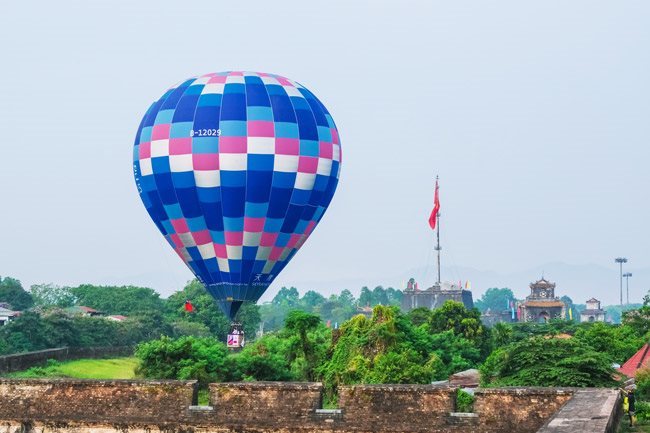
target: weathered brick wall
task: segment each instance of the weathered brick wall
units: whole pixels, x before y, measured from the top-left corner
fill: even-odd
[[[344,386],[339,389],[339,406],[343,413],[343,420],[347,428],[366,430],[372,428],[378,431],[432,431],[433,428],[446,425],[446,418],[449,413],[454,411],[456,390],[452,388],[429,385],[359,385],[357,386]]]
[[[10,355],[0,356],[0,374],[4,374],[27,369],[36,366],[45,365],[47,360],[51,359],[59,361],[71,360],[85,358],[98,358],[124,356],[131,356],[134,348],[126,346],[121,347],[103,347],[71,348],[65,347]]]
[[[502,432],[519,432],[524,433],[535,432],[572,397],[576,389],[566,388],[541,388],[530,387],[526,388],[503,388],[495,389],[489,388],[476,390],[475,395],[474,412],[478,414],[481,426],[487,431]]]
[[[315,383],[245,382],[243,383],[220,383],[210,384],[210,402],[214,409],[214,414],[203,416],[219,423],[238,425],[244,424],[262,426],[308,426],[314,423],[314,411],[322,407],[322,384]]]
[[[0,379],[0,420],[57,421],[61,422],[72,421],[129,423],[140,422],[177,422],[188,418],[189,407],[192,403],[195,395],[196,381],[141,381],[119,380],[114,381],[76,380],[14,380]]]

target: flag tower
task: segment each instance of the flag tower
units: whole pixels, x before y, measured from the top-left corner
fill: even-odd
[[[440,241],[440,231],[439,233],[440,224],[439,220],[440,216],[439,211],[440,207],[439,196],[439,186],[438,184],[439,178],[437,175],[436,177],[434,199],[434,207],[430,215],[429,220],[429,224],[431,228],[436,230],[436,236],[437,242],[435,248],[437,252],[437,282],[439,286],[441,283],[441,277],[440,254],[441,250]]]

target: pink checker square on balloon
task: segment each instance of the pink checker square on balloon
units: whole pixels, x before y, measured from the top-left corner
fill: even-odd
[[[170,221],[176,233],[185,233],[189,232],[189,228],[185,219],[183,218],[179,218],[181,219],[175,219]]]
[[[279,233],[275,233],[263,232],[260,241],[260,246],[271,247],[269,246],[274,246],[277,240],[278,234]]]
[[[302,235],[300,234],[292,234],[290,237],[289,241],[287,243],[286,247],[290,248],[294,248],[300,239]]]
[[[273,247],[269,255],[268,261],[269,260],[277,261],[281,255],[284,249],[283,247]]]
[[[201,154],[196,154],[196,153],[192,155],[193,165],[193,170],[219,170],[219,158],[218,154],[209,153]]]
[[[332,136],[332,142],[336,144],[340,144],[339,140],[338,131],[334,128],[330,128],[330,129]]]
[[[275,135],[274,130],[274,121],[253,121],[251,120],[247,122],[247,131],[249,136],[258,137],[272,137]]]
[[[247,137],[239,137],[235,136],[227,137],[222,136],[219,140],[219,153],[247,153]]]
[[[141,142],[138,149],[139,159],[143,159],[150,158],[151,156],[151,144],[148,140],[147,142]]]
[[[201,231],[193,232],[192,235],[197,245],[202,245],[207,244],[212,242],[212,239],[209,230],[203,230]]]
[[[183,246],[183,244],[179,236],[177,236],[179,235],[174,233],[169,235],[172,243],[175,248],[179,248]]]
[[[316,173],[318,166],[318,159],[319,158],[315,157],[299,156],[298,172],[307,173]]]
[[[316,221],[310,221],[307,226],[305,231],[305,235],[309,236],[314,229],[316,225]]]
[[[333,143],[331,142],[325,142],[321,141],[320,143],[319,141],[319,155],[321,158],[325,158],[332,159],[333,155]]]
[[[288,86],[295,87],[289,80],[283,77],[277,76],[276,78],[279,83],[284,86]]]
[[[151,141],[156,140],[165,139],[169,138],[171,124],[158,124],[153,127]]]
[[[244,75],[242,71],[231,71],[229,74],[229,75],[234,76],[242,76]]]
[[[188,154],[192,153],[192,139],[188,137],[184,138],[171,138],[169,141],[169,155],[179,155]]]
[[[223,75],[216,75],[218,76],[213,76],[213,77],[209,79],[208,83],[225,83],[227,78],[227,76]]]
[[[247,232],[262,232],[264,227],[265,221],[264,217],[259,218],[245,217],[244,220],[244,230]]]
[[[275,151],[277,154],[292,155],[299,155],[300,142],[299,139],[287,138],[275,138]]]
[[[227,250],[226,245],[223,244],[219,244],[215,243],[214,246],[216,256],[220,258],[227,258]]]
[[[233,246],[242,246],[243,244],[243,232],[241,231],[225,231],[224,233],[226,245]]]

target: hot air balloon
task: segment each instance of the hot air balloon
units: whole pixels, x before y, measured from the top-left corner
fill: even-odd
[[[338,130],[327,109],[308,89],[292,80],[274,74],[231,71],[208,74],[188,79],[169,89],[146,112],[137,131],[134,148],[134,177],[140,196],[148,213],[164,237],[232,321],[244,301],[257,301],[307,239],[323,216],[335,192],[340,172],[341,152]]]

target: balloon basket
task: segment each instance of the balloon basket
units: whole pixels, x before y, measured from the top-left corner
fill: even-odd
[[[240,322],[232,322],[231,324],[230,331],[227,338],[227,347],[232,351],[239,351],[244,347],[245,343],[245,337],[243,328]]]

